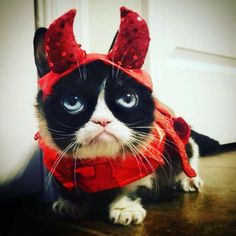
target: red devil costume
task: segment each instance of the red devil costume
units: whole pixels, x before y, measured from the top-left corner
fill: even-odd
[[[183,170],[187,176],[192,177],[196,176],[195,172],[188,163],[188,158],[184,148],[187,143],[190,135],[190,129],[186,122],[181,118],[173,118],[166,109],[156,102],[155,117],[154,127],[152,133],[154,138],[145,150],[141,150],[140,154],[135,157],[128,153],[125,157],[118,156],[112,159],[104,157],[95,157],[89,160],[85,160],[75,159],[69,156],[65,156],[58,162],[60,155],[58,151],[48,146],[39,135],[39,143],[44,155],[44,163],[49,171],[53,172],[54,177],[68,190],[78,187],[87,192],[95,192],[124,186],[140,179],[154,172],[160,166],[164,164],[163,154],[167,145],[165,145],[167,141],[173,143],[175,152],[172,158],[179,158],[182,164]],[[112,48],[107,55],[94,53],[88,54],[76,43],[73,31],[73,23],[76,11],[70,10],[51,24],[45,36],[45,48],[49,64],[51,71],[39,80],[39,85],[43,92],[44,96],[50,96],[53,92],[53,87],[60,79],[74,70],[81,65],[87,64],[96,60],[100,60],[123,71],[135,80],[152,91],[152,84],[150,76],[144,71],[141,68],[144,62],[150,41],[148,28],[146,22],[136,13],[122,6],[121,11],[121,21],[120,26],[116,40]]]

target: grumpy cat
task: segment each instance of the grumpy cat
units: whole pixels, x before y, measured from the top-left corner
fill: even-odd
[[[136,13],[122,6],[121,11],[121,24],[113,46],[107,55],[99,54],[88,54],[76,43],[72,29],[75,10],[71,10],[53,22],[48,29],[42,28],[37,30],[34,40],[35,60],[39,76],[39,91],[37,97],[36,111],[39,123],[39,129],[38,138],[40,147],[43,151],[44,163],[49,172],[47,183],[53,178],[58,182],[57,186],[61,189],[61,198],[54,202],[52,207],[55,212],[60,215],[79,217],[97,208],[107,213],[108,217],[112,223],[123,225],[140,224],[147,214],[142,204],[143,192],[154,193],[161,188],[172,188],[177,187],[187,192],[201,190],[202,182],[197,172],[198,147],[190,135],[190,128],[183,119],[172,117],[166,108],[159,104],[152,94],[152,87],[150,76],[141,69],[147,52],[150,39],[146,22]]]

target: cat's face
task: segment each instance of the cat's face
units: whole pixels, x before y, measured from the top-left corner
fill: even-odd
[[[113,67],[106,65],[100,61],[96,61],[80,67],[63,78],[54,86],[52,94],[44,99],[40,91],[37,98],[38,104],[38,113],[40,117],[40,132],[44,139],[53,144],[60,150],[79,158],[88,158],[98,156],[108,156],[112,157],[126,152],[131,150],[135,152],[148,139],[152,124],[154,120],[154,104],[151,92],[124,73]]]

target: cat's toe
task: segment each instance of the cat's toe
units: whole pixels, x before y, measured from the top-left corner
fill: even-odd
[[[179,180],[179,188],[185,192],[201,192],[203,186],[203,182],[201,178],[198,176],[197,176],[193,178],[184,177]]]
[[[119,217],[117,223],[121,225],[130,225],[132,221],[132,213],[130,211],[120,210],[119,215]]]
[[[81,213],[80,208],[77,204],[65,199],[61,198],[60,198],[52,204],[52,209],[56,215],[62,216],[65,217],[72,217],[77,218],[81,216]]]
[[[146,210],[142,208],[143,209],[141,209],[134,214],[133,213],[133,217],[132,220],[133,218],[133,223],[136,224],[141,224],[144,219],[146,216]]]
[[[146,210],[145,210],[142,208],[138,209],[122,209],[116,210],[118,209],[112,210],[111,209],[110,215],[110,219],[112,223],[126,226],[131,224],[141,224],[144,219],[146,215]]]
[[[111,206],[109,214],[110,221],[115,224],[117,224],[125,226],[132,224],[141,224],[144,219],[146,215],[146,211],[138,201],[132,201],[134,202],[129,202],[129,203],[126,207],[122,206],[124,204],[121,204],[117,203]]]

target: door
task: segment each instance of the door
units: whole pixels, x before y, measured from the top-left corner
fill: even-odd
[[[35,98],[37,91],[37,77],[36,68],[34,64],[33,47],[33,38],[35,29],[34,12],[34,2],[30,0],[19,1],[15,0],[8,1],[0,1],[0,53],[1,57],[0,70],[0,106],[1,110],[0,125],[0,148],[1,152],[0,161],[0,198],[8,196],[13,196],[35,192],[41,189],[41,178],[40,174],[41,170],[39,158],[33,158],[28,167],[26,168],[27,164],[34,153],[36,143],[33,138],[37,129],[37,125],[34,108]],[[11,182],[12,186],[6,186],[14,177],[16,182]],[[27,170],[23,175],[19,175],[25,168]]]
[[[183,116],[193,129],[199,132],[218,140],[222,144],[236,142],[236,62],[236,1],[232,0],[217,1],[213,0],[209,0],[205,1],[183,0],[174,1],[170,0],[149,0],[148,5],[148,18],[151,36],[151,44],[149,54],[149,70],[153,78],[156,93],[159,99],[171,107],[179,116]]]

